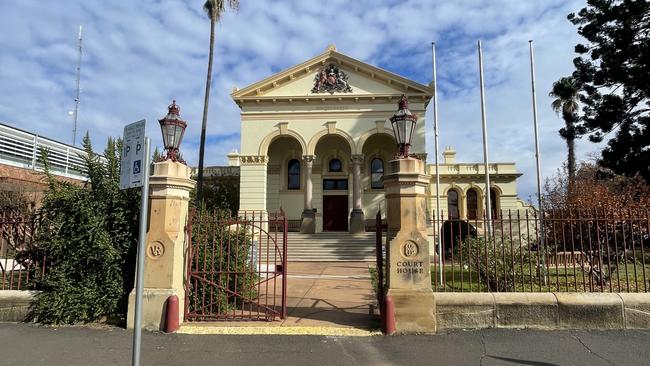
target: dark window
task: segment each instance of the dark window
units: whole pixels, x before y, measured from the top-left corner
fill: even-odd
[[[467,211],[468,219],[470,220],[474,220],[478,219],[478,194],[476,190],[474,189],[469,189],[467,192]]]
[[[380,158],[376,158],[371,161],[371,188],[376,189],[380,189],[384,188],[383,181],[384,167],[383,162]]]
[[[498,196],[496,192],[492,187],[490,190],[491,210],[492,216],[493,218],[497,218],[498,203],[497,198]]]
[[[448,191],[448,215],[449,219],[458,219],[459,217],[459,210],[458,193],[457,191],[452,189]]]
[[[324,179],[323,182],[323,190],[347,190],[348,188],[348,180],[346,179]]]
[[[342,164],[340,160],[338,159],[331,159],[329,163],[329,172],[341,172],[342,170]]]
[[[291,159],[288,164],[288,179],[287,188],[294,190],[300,189],[300,161],[296,159]]]

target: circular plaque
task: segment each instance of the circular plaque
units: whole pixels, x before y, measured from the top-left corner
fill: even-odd
[[[164,254],[165,250],[165,248],[162,242],[157,241],[149,244],[146,251],[148,257],[152,259],[158,259]]]
[[[407,258],[411,258],[416,257],[419,253],[419,248],[418,244],[413,241],[406,241],[402,246],[402,255]]]

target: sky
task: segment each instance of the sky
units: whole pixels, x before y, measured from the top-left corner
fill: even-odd
[[[518,181],[519,196],[528,201],[535,193],[535,167],[528,40],[534,40],[541,153],[543,178],[553,175],[566,159],[566,145],[557,132],[564,122],[551,110],[548,93],[553,81],[572,72],[573,47],[582,40],[565,16],[584,7],[586,0],[406,0],[241,0],[239,10],[226,12],[217,26],[213,79],[207,131],[206,165],[226,165],[226,153],[239,148],[240,134],[239,109],[229,96],[235,86],[241,88],[324,52],[328,44],[335,44],[339,52],[424,84],[431,82],[431,42],[436,41],[439,100],[440,152],[448,145],[455,147],[459,162],[483,162],[477,42],[482,40],[490,162],[515,162],[523,175]],[[153,146],[163,145],[157,120],[166,115],[168,105],[175,99],[188,126],[181,150],[189,165],[197,165],[209,42],[209,21],[202,10],[202,0],[75,1],[1,0],[0,35],[0,122],[67,143],[72,143],[73,120],[69,112],[74,108],[78,26],[83,25],[83,50],[77,142],[87,130],[97,150],[103,147],[108,136],[122,136],[123,125],[145,118]],[[603,145],[581,140],[576,144],[578,160],[593,158]],[[429,161],[433,161],[431,103],[426,117]]]

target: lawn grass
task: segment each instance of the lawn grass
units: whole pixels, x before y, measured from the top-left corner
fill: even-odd
[[[547,269],[547,280],[544,285],[543,277],[536,269],[527,265],[515,266],[517,275],[511,291],[516,292],[650,292],[650,265],[628,263],[619,265],[617,272],[612,276],[611,280],[603,285],[598,284],[597,280],[579,267],[565,266],[552,266]],[[480,279],[475,269],[456,263],[446,263],[443,267],[443,286],[438,285],[439,272],[436,266],[431,266],[431,279],[433,291],[454,292],[488,292],[489,288],[484,280]]]

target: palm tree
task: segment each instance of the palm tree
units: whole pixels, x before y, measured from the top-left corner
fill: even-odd
[[[566,141],[568,152],[567,164],[569,177],[569,182],[574,181],[576,169],[575,152],[575,139],[580,135],[578,126],[576,124],[578,120],[577,112],[579,107],[580,87],[579,83],[572,77],[563,77],[553,83],[551,92],[549,92],[549,96],[556,98],[552,101],[551,107],[559,116],[560,112],[565,123],[565,127],[559,130],[560,135]]]
[[[239,0],[206,0],[203,7],[210,20],[210,42],[208,66],[205,91],[200,142],[199,161],[196,199],[198,207],[202,201],[203,175],[206,131],[208,112],[209,98],[211,86],[215,33],[215,25],[220,19],[225,10],[227,4],[231,9],[236,10],[239,4]]]

